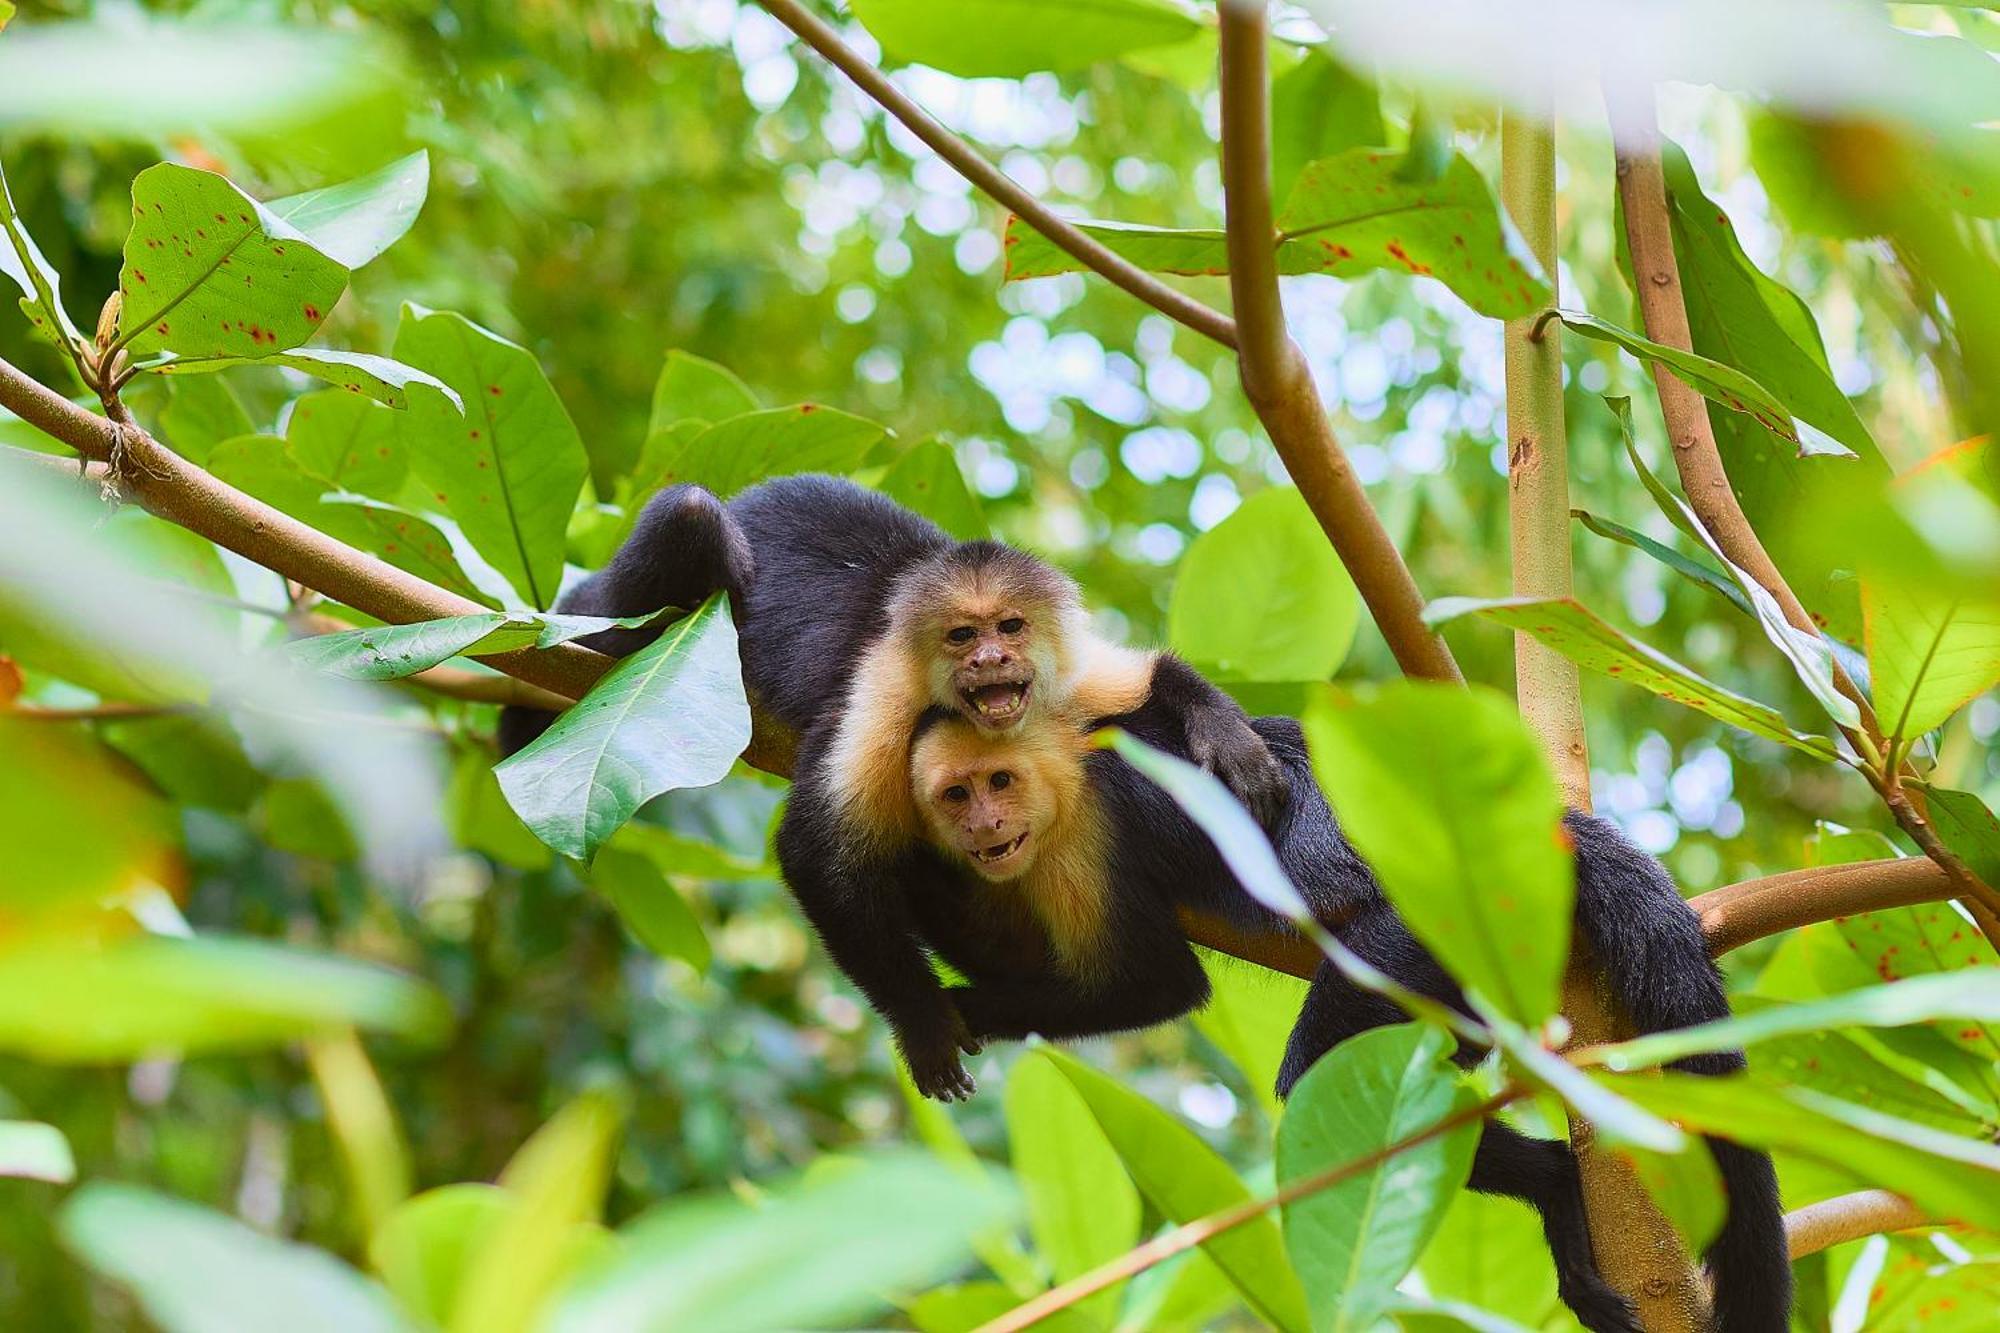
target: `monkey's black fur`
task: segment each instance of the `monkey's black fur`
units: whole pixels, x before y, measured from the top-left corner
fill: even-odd
[[[965,1041],[954,1009],[937,998],[937,987],[897,896],[879,891],[893,853],[872,852],[843,824],[841,794],[831,789],[826,760],[859,658],[886,627],[890,592],[904,575],[928,565],[939,574],[987,569],[1056,581],[1061,577],[1033,557],[994,541],[959,542],[899,504],[847,481],[818,474],[766,480],[724,504],[698,485],[673,485],[650,499],[611,562],[560,598],[559,609],[571,613],[629,617],[665,606],[692,608],[719,588],[730,595],[746,687],[776,718],[800,731],[795,783],[775,840],[783,876],[833,957],[892,1025],[918,1086],[928,1094],[971,1090],[957,1056]],[[1268,815],[1286,790],[1238,705],[1186,665],[1163,653],[1155,660],[1147,709],[1176,731],[1182,750],[1220,774]],[[542,733],[550,714],[510,707],[501,713],[500,748],[510,755]],[[580,642],[613,655],[628,655],[659,636],[660,626],[588,636]]]

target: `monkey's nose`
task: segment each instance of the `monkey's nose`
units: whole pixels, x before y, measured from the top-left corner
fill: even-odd
[[[971,664],[976,667],[1002,666],[1011,662],[1011,655],[1001,646],[993,644],[985,644],[977,648],[971,658]]]

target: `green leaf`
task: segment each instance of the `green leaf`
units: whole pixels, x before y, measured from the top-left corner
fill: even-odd
[[[68,1184],[75,1178],[75,1163],[68,1140],[55,1126],[40,1122],[19,1120],[0,1120],[0,1177],[38,1180],[56,1184]]]
[[[1197,950],[1211,983],[1210,1002],[1189,1016],[1199,1031],[1239,1070],[1250,1092],[1274,1124],[1282,1112],[1274,1089],[1289,1036],[1303,1005],[1308,984],[1297,977],[1245,964],[1228,956]]]
[[[568,1286],[546,1323],[550,1333],[667,1333],[671,1330],[739,1330],[841,1326],[880,1307],[884,1290],[926,1288],[963,1264],[971,1237],[1019,1215],[1012,1192],[968,1177],[936,1160],[905,1154],[840,1163],[803,1184],[772,1189],[758,1208],[727,1196],[676,1199],[624,1229],[620,1256]]]
[[[0,169],[0,273],[12,278],[22,291],[20,306],[33,328],[48,341],[66,348],[84,340],[60,300],[60,274],[41,252],[16,211],[4,172]]]
[[[1960,993],[1956,983],[1965,982],[1963,998],[1968,1008],[1953,1021],[1940,1023],[1935,1029],[1954,1045],[1987,1063],[2000,1063],[2000,1014],[1994,1014],[1971,979],[1980,978],[1990,987],[1995,958],[1980,931],[1949,902],[1934,902],[1839,918],[1834,923],[1851,952],[1867,971],[1887,982],[1913,976],[1942,992],[1938,1002],[1948,1004]]]
[[[1324,696],[1309,710],[1304,723],[1316,774],[1348,836],[1376,873],[1403,920],[1457,979],[1511,1016],[1534,1025],[1557,1011],[1571,927],[1575,874],[1559,838],[1562,803],[1538,745],[1507,702],[1495,693],[1401,685],[1349,702]]]
[[[132,185],[133,224],[126,238],[119,287],[123,297],[118,343],[135,355],[162,350],[186,357],[256,357],[303,344],[327,317],[347,286],[348,269],[311,246],[304,236],[219,174],[163,162],[141,172]]]
[[[1178,567],[1168,617],[1169,647],[1212,678],[1231,681],[1280,682],[1330,679],[1351,648],[1359,617],[1359,599],[1352,582],[1299,492],[1292,487],[1275,487],[1253,495],[1213,529],[1195,538]]]
[[[406,677],[460,655],[487,656],[530,648],[547,649],[586,635],[616,628],[639,628],[660,616],[660,611],[630,617],[614,618],[549,613],[491,612],[397,625],[372,626],[309,637],[289,643],[286,649],[302,666],[351,679],[380,681]]]
[[[612,836],[609,846],[647,858],[666,876],[719,881],[739,881],[776,878],[776,868],[767,862],[739,857],[713,843],[682,834],[653,823],[633,822],[627,824]]]
[[[332,390],[319,390],[294,400],[285,427],[286,452],[300,470],[330,490],[354,493],[392,502],[402,490],[409,468],[396,416],[362,397]]]
[[[468,1183],[444,1186],[414,1196],[395,1209],[369,1239],[368,1254],[370,1264],[407,1310],[434,1325],[443,1326],[450,1320],[467,1267],[511,1204],[505,1190],[493,1185]]]
[[[685,420],[696,420],[706,425],[758,410],[759,402],[741,379],[723,365],[675,348],[666,354],[665,362],[654,387],[648,430],[649,436]]]
[[[0,31],[4,31],[7,24],[15,15],[17,11],[14,0],[0,0]]]
[[[1005,1103],[1010,1165],[1026,1201],[1030,1236],[1057,1283],[1068,1281],[1120,1255],[1137,1243],[1141,1218],[1141,1201],[1117,1154],[1078,1090],[1048,1061],[1031,1057],[1018,1061],[1007,1074]],[[1116,1317],[1120,1293],[1114,1286],[1076,1308],[1109,1324]]]
[[[923,0],[853,0],[852,13],[895,61],[921,63],[962,77],[1019,76],[1044,70],[1071,71],[1132,51],[1189,40],[1202,30],[1190,13],[1164,0],[1093,0],[1082,6],[1067,0],[962,0],[946,9]]]
[[[1418,1266],[1426,1288],[1433,1297],[1489,1310],[1534,1329],[1543,1326],[1557,1303],[1555,1276],[1541,1228],[1532,1212],[1505,1198],[1465,1190],[1453,1200]]]
[[[966,485],[950,444],[930,439],[904,452],[891,466],[877,487],[884,495],[932,520],[957,540],[968,541],[989,538],[991,530],[979,500]]]
[[[176,380],[167,387],[167,403],[160,413],[160,424],[171,447],[182,456],[203,466],[208,462],[216,446],[228,440],[256,434],[258,429],[235,390],[221,378],[196,377]]]
[[[2000,821],[1978,796],[1971,793],[1936,787],[1927,788],[1931,821],[1941,839],[1988,886],[2000,885]]]
[[[1917,738],[1941,725],[1964,704],[2000,683],[2000,599],[1968,599],[1928,586],[1924,581],[1866,577],[1860,582],[1864,629],[1875,707],[1883,727],[1893,741]]]
[[[918,1092],[905,1069],[897,1065],[897,1077],[910,1137],[924,1145],[938,1160],[983,1186],[988,1169],[972,1148],[945,1107]],[[1045,1291],[1047,1284],[1043,1269],[1022,1244],[1011,1220],[975,1233],[969,1243],[974,1254],[1019,1299]]]
[[[1593,532],[1636,549],[1725,601],[1746,616],[1754,616],[1755,612],[1747,597],[1735,582],[1710,565],[1687,556],[1630,527],[1580,509],[1571,509],[1571,517]]]
[[[1920,1124],[1964,1134],[1991,1133],[1983,1118],[1931,1087],[1910,1078],[1881,1059],[1848,1034],[1824,1031],[1769,1038],[1749,1053],[1753,1072],[1787,1084],[1804,1087],[1858,1105]],[[1736,1003],[1743,1004],[1748,997],[1737,996]]]
[[[1595,1076],[1596,1080],[1657,1114],[1669,1116],[1693,1131],[1734,1139],[1747,1145],[1794,1154],[1828,1169],[1847,1181],[1894,1190],[1939,1217],[1986,1227],[2000,1226],[2000,1147],[1913,1124],[1804,1089],[1774,1085],[1749,1076],[1714,1077],[1670,1072],[1660,1074]]]
[[[811,404],[749,412],[694,432],[669,431],[649,439],[641,470],[660,488],[685,481],[699,484],[725,498],[767,477],[810,472],[846,473],[858,468],[885,431],[881,426],[844,412]]]
[[[647,949],[664,958],[680,958],[698,973],[705,973],[711,960],[711,947],[698,917],[657,866],[648,857],[614,847],[601,849],[591,867],[591,883],[609,900],[624,923]]]
[[[0,847],[6,847],[6,873],[0,877],[0,911],[9,917],[75,906],[112,896],[151,872],[180,841],[174,811],[90,736],[47,723],[10,718],[0,709]]]
[[[411,1162],[401,1129],[380,1078],[359,1038],[350,1031],[307,1041],[304,1053],[323,1107],[326,1122],[339,1153],[351,1211],[359,1236],[366,1239],[409,1196],[411,1189]]]
[[[1140,1096],[1061,1051],[1044,1046],[1027,1057],[1047,1060],[1080,1093],[1136,1185],[1155,1209],[1169,1221],[1181,1224],[1248,1200],[1251,1194],[1233,1170],[1189,1129]],[[1309,1327],[1305,1295],[1286,1259],[1278,1224],[1266,1213],[1203,1242],[1203,1250],[1226,1273],[1255,1312],[1283,1330],[1301,1330]]]
[[[298,1333],[400,1333],[411,1328],[383,1290],[324,1251],[275,1239],[221,1214],[135,1186],[96,1181],[79,1189],[60,1209],[57,1225],[65,1245],[96,1272],[129,1291],[152,1322],[168,1333],[235,1333],[268,1326],[279,1311],[285,1327]]]
[[[1802,456],[1837,451],[1839,456],[1853,457],[1853,452],[1835,442],[1833,451],[1818,443],[1810,447],[1801,439],[1788,408],[1747,373],[1697,354],[1666,346],[1584,312],[1565,310],[1556,312],[1564,326],[1586,337],[1619,346],[1640,360],[1661,364],[1701,395],[1736,412],[1745,413],[1774,434],[1794,445]]]
[[[905,1303],[904,1310],[919,1333],[971,1333],[1022,1304],[1022,1297],[996,1281],[977,1281],[927,1290]],[[1101,1333],[1108,1326],[1093,1318],[1080,1307],[1072,1307],[1034,1324],[1039,1333]]]
[[[1273,198],[1287,198],[1306,164],[1351,150],[1387,142],[1376,85],[1330,57],[1323,49],[1307,49],[1299,53],[1297,62],[1272,78],[1270,100]],[[1276,61],[1285,47],[1274,43],[1271,51]]]
[[[492,755],[481,747],[462,750],[456,760],[447,797],[446,814],[452,837],[462,847],[481,852],[501,863],[525,870],[546,869],[553,861],[552,851],[530,832],[508,804],[494,776]]]
[[[1355,148],[1305,166],[1279,217],[1278,267],[1282,275],[1327,272],[1344,278],[1380,269],[1438,278],[1477,312],[1503,319],[1532,313],[1547,304],[1553,295],[1539,266],[1479,172],[1464,155],[1455,155],[1441,177],[1426,182],[1400,179],[1401,154],[1386,148]],[[1084,222],[1082,229],[1143,269],[1189,276],[1227,273],[1226,235],[1219,229],[1181,230],[1103,222]],[[1079,263],[1016,218],[1010,220],[1005,238],[1008,281],[1079,271]]]
[[[1614,1093],[1504,1017],[1487,1015],[1494,1045],[1504,1052],[1511,1066],[1531,1082],[1555,1094],[1578,1115],[1593,1124],[1601,1143],[1671,1153],[1687,1150],[1690,1140],[1678,1128]]]
[[[1482,1125],[1475,1120],[1386,1159],[1367,1170],[1284,1206],[1284,1236],[1295,1267],[1313,1305],[1315,1329],[1340,1332],[1373,1328],[1395,1288],[1414,1263],[1467,1178]],[[1287,1185],[1387,1147],[1477,1104],[1478,1096],[1462,1084],[1448,1059],[1454,1044],[1447,1035],[1421,1024],[1402,1024],[1361,1033],[1322,1057],[1296,1085],[1276,1138],[1278,1180]]]
[[[449,1027],[450,1014],[439,993],[411,978],[373,965],[241,939],[179,939],[148,935],[99,948],[82,942],[46,942],[0,955],[0,1049],[51,1063],[127,1062],[166,1052],[254,1051],[348,1026],[387,1032],[420,1042],[436,1042]]]
[[[269,201],[265,208],[301,232],[317,249],[351,269],[358,269],[378,256],[411,228],[425,200],[429,182],[429,152],[421,149],[356,179]]]
[[[1444,598],[1431,603],[1424,612],[1427,623],[1435,625],[1472,613],[1509,628],[1522,630],[1582,666],[1645,689],[1669,701],[1685,705],[1735,727],[1776,741],[1828,762],[1839,756],[1829,738],[1794,731],[1774,708],[1725,689],[1609,625],[1573,599],[1506,598],[1498,599]]]
[[[459,315],[405,304],[395,346],[396,358],[427,370],[452,387],[465,405],[462,415],[434,394],[418,397],[401,419],[411,468],[476,549],[537,609],[552,603],[560,582],[568,521],[589,465],[579,434],[540,366],[529,352]]]
[[[417,384],[440,393],[462,412],[464,408],[458,392],[429,374],[388,357],[329,348],[301,347],[262,356],[206,357],[173,358],[140,367],[171,376],[208,374],[243,365],[283,366],[335,384],[350,393],[364,395],[397,410],[408,407],[408,389]]]
[[[1770,1006],[1756,1012],[1663,1033],[1651,1034],[1600,1049],[1605,1067],[1620,1071],[1660,1065],[1693,1054],[1742,1048],[1771,1037],[1853,1026],[1889,1027],[1951,1019],[1972,1022],[2000,1022],[2000,967],[1972,967],[1843,993],[1807,1003]]]
[[[495,769],[510,804],[539,838],[564,855],[586,861],[646,801],[666,790],[709,785],[722,779],[750,741],[751,723],[727,598],[719,593],[640,651],[621,661],[581,702],[560,716],[541,737]]]

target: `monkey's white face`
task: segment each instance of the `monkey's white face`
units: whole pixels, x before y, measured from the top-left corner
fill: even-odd
[[[1052,811],[1046,809],[1048,789],[1030,770],[1018,770],[1003,759],[975,758],[953,762],[946,757],[919,764],[917,794],[934,841],[943,849],[954,852],[984,879],[999,883],[1020,878],[1032,867],[1040,849],[1039,835],[1048,827]]]

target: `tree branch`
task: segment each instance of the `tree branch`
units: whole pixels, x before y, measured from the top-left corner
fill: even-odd
[[[1699,917],[1712,954],[1720,955],[1758,939],[1817,922],[1860,913],[1947,899],[1955,896],[1955,888],[1943,869],[1926,858],[1901,858],[1802,869],[1723,887],[1690,899],[1689,904]]]
[[[1793,1261],[1842,1243],[1878,1234],[1936,1225],[1936,1221],[1903,1197],[1878,1188],[1840,1196],[1800,1208],[1786,1215],[1785,1221],[1789,1253]]]
[[[1224,346],[1235,347],[1238,333],[1230,318],[1166,284],[1121,257],[1061,217],[935,119],[893,84],[889,77],[842,41],[835,29],[794,0],[758,0],[765,9],[873,99],[970,182],[1003,205],[1081,263],[1145,303]]]
[[[1278,285],[1270,175],[1267,57],[1268,18],[1263,0],[1224,0],[1220,6],[1222,130],[1222,154],[1231,291],[1239,323],[1239,371],[1245,392],[1285,465],[1342,560],[1401,668],[1410,676],[1457,683],[1463,678],[1443,638],[1422,621],[1423,597],[1340,448],[1301,351],[1287,335]]]

